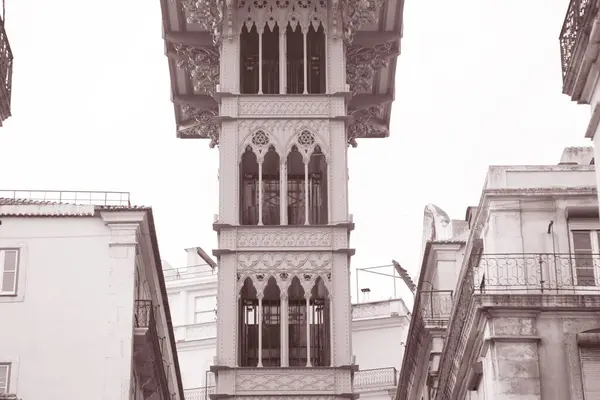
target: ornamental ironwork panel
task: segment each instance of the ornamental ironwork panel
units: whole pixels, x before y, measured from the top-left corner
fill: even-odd
[[[594,0],[571,0],[568,9],[559,38],[561,51],[563,82],[566,87],[569,80],[567,75],[577,69],[583,55],[591,29],[592,22],[598,10],[597,2]]]
[[[425,325],[438,325],[442,327],[446,325],[451,315],[453,304],[453,291],[449,290],[433,290],[429,291],[420,291],[420,306],[422,310],[422,315]]]

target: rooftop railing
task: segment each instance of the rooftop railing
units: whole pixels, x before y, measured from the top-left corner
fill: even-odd
[[[564,92],[568,92],[573,82],[572,73],[576,71],[579,66],[585,50],[591,29],[592,22],[596,15],[598,8],[596,0],[571,0],[568,9],[559,38],[561,53],[561,58]]]
[[[218,272],[216,269],[212,269],[208,264],[199,264],[186,267],[173,269],[167,269],[163,270],[163,273],[165,281],[171,281],[187,279],[198,278],[217,277]]]
[[[201,387],[188,389],[184,390],[184,394],[185,400],[209,400],[210,395],[215,393],[215,386],[210,386],[206,387]]]
[[[5,119],[11,116],[11,104],[12,82],[13,56],[5,29],[3,19],[0,17],[0,99],[0,127]]]
[[[0,190],[0,198],[19,199],[25,199],[35,201],[64,203],[83,205],[116,206],[131,206],[130,199],[130,193],[126,192],[85,191],[26,190]]]

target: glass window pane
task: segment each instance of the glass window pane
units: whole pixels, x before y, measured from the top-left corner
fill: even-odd
[[[590,231],[573,231],[573,246],[575,252],[592,252],[592,245],[591,240]]]
[[[4,252],[4,271],[16,271],[17,257],[17,251],[13,250],[8,250]]]

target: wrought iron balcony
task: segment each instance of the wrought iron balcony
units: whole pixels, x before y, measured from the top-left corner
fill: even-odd
[[[12,79],[13,57],[7,35],[5,30],[3,18],[0,18],[0,80],[1,78],[0,87],[0,127],[5,119],[11,116],[11,101]]]
[[[559,38],[561,51],[561,57],[563,80],[563,93],[569,93],[573,85],[577,70],[578,70],[590,35],[592,23],[598,11],[597,1],[593,0],[571,0],[568,9]]]
[[[367,369],[358,371],[354,374],[353,385],[355,390],[359,392],[370,391],[393,389],[397,386],[397,370],[393,367],[386,367],[388,368]]]
[[[445,327],[449,321],[452,310],[453,302],[453,291],[448,291],[433,290],[429,291],[420,291],[420,299],[421,315],[426,326],[432,326]]]
[[[162,398],[166,399],[170,398],[169,394],[167,377],[163,361],[162,350],[160,339],[157,333],[153,307],[151,300],[135,300],[134,327],[134,358],[136,369],[142,382],[142,388],[144,392],[144,398],[147,398],[154,393],[159,393]]]
[[[215,386],[209,386],[207,387],[201,387],[188,389],[184,390],[185,400],[209,400],[210,395],[215,393]]]

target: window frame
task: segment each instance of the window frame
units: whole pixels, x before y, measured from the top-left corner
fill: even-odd
[[[0,362],[0,368],[2,367],[6,367],[5,381],[6,383],[5,387],[0,387],[0,394],[6,394],[10,393],[10,389],[11,367],[11,363],[9,362]]]
[[[600,220],[593,218],[588,219],[582,218],[577,219],[568,219],[568,226],[569,242],[571,265],[571,272],[573,279],[573,285],[577,287],[587,288],[600,286],[600,258],[598,257],[600,254]],[[574,236],[574,232],[587,232],[590,237],[590,247],[592,259],[592,266],[594,285],[580,285],[578,282],[576,260],[576,253]]]
[[[19,284],[20,267],[21,259],[20,248],[7,247],[5,248],[0,248],[0,296],[15,296],[18,294]],[[5,254],[10,251],[14,251],[16,254],[15,266],[13,282],[13,291],[3,291],[2,289],[4,282]]]
[[[216,296],[208,295],[201,295],[199,296],[194,296],[193,304],[194,306],[193,323],[195,324],[212,323],[216,321],[217,300]],[[210,309],[205,309],[203,308],[199,310],[197,306],[198,302],[198,299],[207,299],[207,298],[211,299],[211,305],[214,301],[214,308]],[[208,313],[213,313],[213,318],[207,321],[198,321],[198,316]]]

